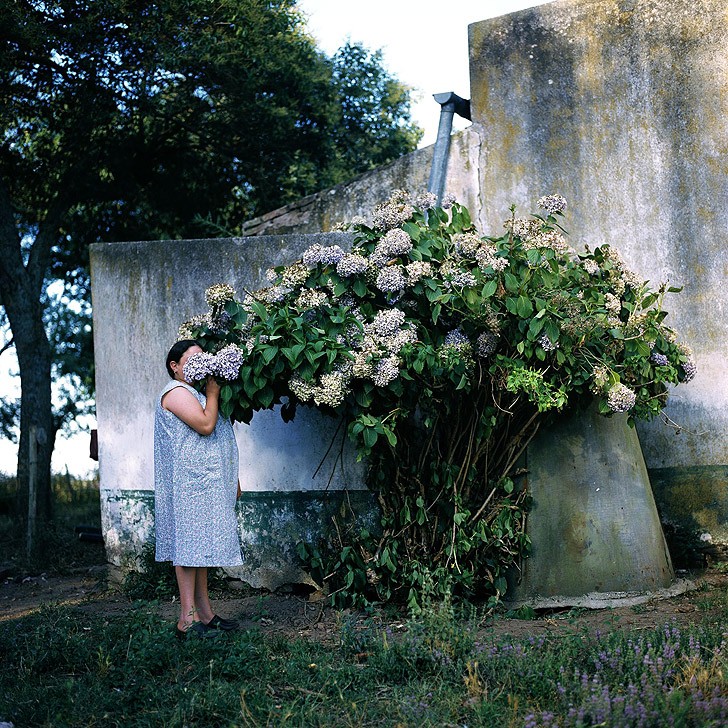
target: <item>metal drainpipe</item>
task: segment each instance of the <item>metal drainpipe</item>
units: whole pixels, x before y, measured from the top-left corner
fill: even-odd
[[[471,120],[470,109],[470,101],[462,98],[453,92],[434,94],[433,98],[441,105],[441,111],[436,141],[434,147],[432,164],[428,187],[428,191],[437,195],[438,205],[442,199],[446,177],[451,135],[454,113],[468,120]]]

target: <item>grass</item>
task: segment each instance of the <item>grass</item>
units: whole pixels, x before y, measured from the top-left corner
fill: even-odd
[[[218,640],[177,642],[168,623],[157,617],[148,602],[139,602],[126,616],[110,619],[50,606],[33,615],[0,624],[0,719],[21,726],[170,726],[522,726],[527,728],[562,726],[721,726],[728,723],[728,647],[724,625],[728,609],[689,630],[670,626],[632,633],[621,630],[604,634],[574,630],[555,636],[495,640],[471,610],[465,615],[448,603],[432,604],[394,633],[373,620],[362,625],[344,617],[332,643],[289,638],[254,630],[227,634]]]
[[[226,634],[216,641],[177,641],[169,622],[159,617],[156,602],[140,599],[122,616],[108,617],[50,604],[29,616],[0,622],[0,719],[21,726],[187,727],[248,726],[338,726],[550,728],[653,726],[685,728],[728,725],[728,595],[703,592],[694,595],[701,621],[687,628],[669,624],[652,629],[587,631],[580,624],[580,609],[563,614],[567,630],[516,639],[498,636],[476,609],[426,599],[421,614],[388,626],[378,613],[366,620],[341,612],[337,629],[327,640],[294,639],[263,630],[265,604],[260,599],[261,628]],[[58,553],[48,555],[61,572],[100,558],[92,544],[78,544],[72,529],[98,514],[98,499],[81,497],[78,487],[57,512],[57,521],[45,536]],[[143,594],[159,597],[168,587],[161,572],[136,585]],[[506,616],[530,619],[535,615],[525,610]]]

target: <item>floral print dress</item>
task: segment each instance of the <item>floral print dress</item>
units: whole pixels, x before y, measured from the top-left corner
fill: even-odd
[[[227,419],[219,416],[214,431],[208,436],[201,435],[160,404],[164,395],[179,385],[191,392],[204,408],[207,398],[188,384],[173,379],[162,391],[157,400],[154,431],[156,561],[172,561],[174,565],[193,567],[241,565],[243,561],[238,537],[235,511],[238,471],[238,452],[232,425]]]

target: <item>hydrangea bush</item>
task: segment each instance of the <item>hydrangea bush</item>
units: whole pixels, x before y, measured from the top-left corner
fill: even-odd
[[[594,401],[605,416],[626,412],[629,421],[654,418],[666,404],[669,386],[690,380],[696,371],[692,355],[665,323],[664,295],[679,291],[664,284],[654,291],[628,269],[616,250],[606,245],[576,253],[559,225],[567,202],[557,194],[539,199],[540,214],[519,219],[513,207],[500,236],[479,235],[466,208],[448,199],[439,208],[429,193],[414,200],[400,190],[374,209],[371,221],[352,220],[353,248],[313,245],[293,264],[268,270],[269,286],[238,299],[231,287],[220,283],[207,291],[208,312],[182,325],[179,337],[198,339],[206,353],[189,359],[189,377],[201,381],[211,373],[221,381],[221,412],[234,420],[249,423],[255,411],[280,404],[284,420],[292,418],[298,405],[314,406],[343,419],[360,456],[369,462],[368,484],[381,505],[381,531],[375,534],[342,523],[322,544],[301,544],[300,553],[340,603],[405,598],[414,607],[424,580],[433,580],[466,595],[497,599],[506,589],[505,573],[528,549],[525,522],[528,494],[514,484],[521,454],[549,414]]]

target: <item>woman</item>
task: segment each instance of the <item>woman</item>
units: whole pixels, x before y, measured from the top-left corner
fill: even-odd
[[[208,378],[204,395],[196,391],[185,379],[184,366],[191,355],[203,351],[195,340],[182,340],[174,344],[167,355],[166,368],[172,380],[160,393],[156,406],[154,439],[156,560],[173,562],[179,590],[181,608],[176,633],[179,639],[189,636],[216,637],[223,630],[236,629],[238,623],[213,614],[208,595],[208,566],[236,566],[243,563],[236,527],[235,506],[238,483],[238,452],[231,422],[219,416],[218,410],[220,387],[213,377]]]

